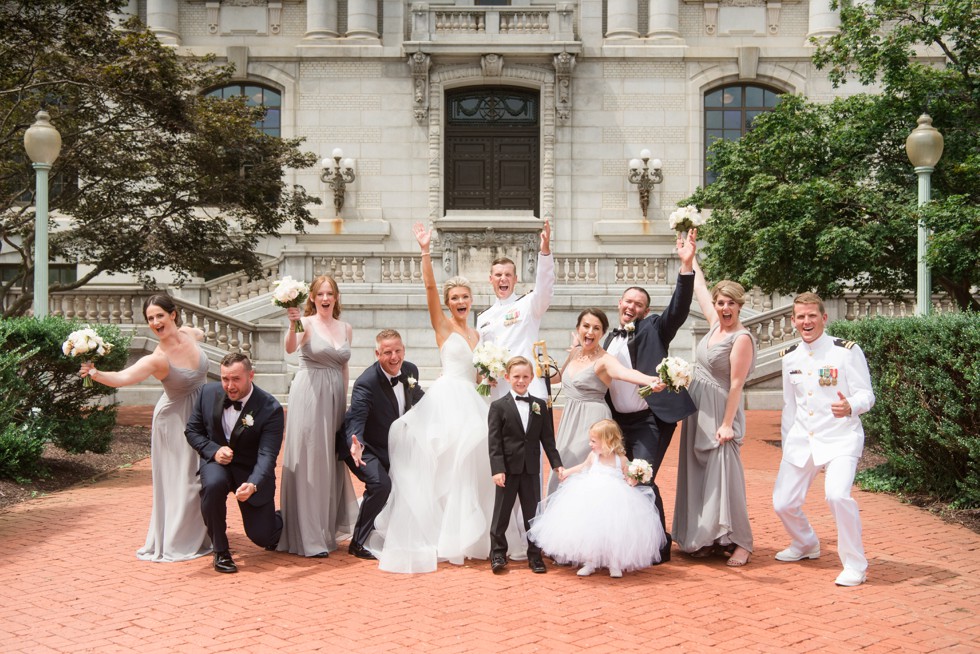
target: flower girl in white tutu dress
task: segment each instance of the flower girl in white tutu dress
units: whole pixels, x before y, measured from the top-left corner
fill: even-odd
[[[593,574],[598,568],[607,567],[611,577],[620,578],[623,572],[637,570],[659,562],[659,553],[666,541],[651,487],[636,485],[636,480],[627,475],[628,460],[625,454],[621,431],[615,422],[607,419],[595,423],[589,430],[590,454],[582,464],[566,470],[561,486],[540,504],[537,515],[532,521],[528,537],[558,563],[578,563],[583,565],[577,574],[584,577]]]

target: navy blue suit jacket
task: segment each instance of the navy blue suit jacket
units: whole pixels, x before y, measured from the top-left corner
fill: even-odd
[[[649,375],[657,375],[656,367],[668,354],[669,345],[688,317],[693,297],[695,274],[678,274],[676,285],[669,304],[661,314],[649,314],[636,324],[636,330],[630,338],[628,346],[635,369]],[[652,393],[645,399],[655,416],[664,422],[675,423],[696,412],[696,407],[686,390],[676,393],[665,390],[658,393]]]
[[[352,436],[356,435],[366,451],[377,457],[387,470],[389,466],[388,447],[388,435],[391,424],[399,417],[397,401],[390,383],[379,362],[375,362],[358,377],[352,390],[351,401],[343,423],[348,452],[352,443]],[[416,380],[415,388],[406,388],[405,399],[405,408],[406,412],[423,397],[424,392]],[[402,362],[401,373],[418,380],[419,376],[417,366],[406,361]]]
[[[253,391],[242,411],[241,416],[232,432],[230,442],[226,441],[222,426],[223,402],[226,396],[220,382],[211,382],[202,387],[185,429],[185,436],[188,442],[202,457],[202,464],[212,461],[219,448],[227,445],[234,451],[233,461],[227,466],[237,484],[248,482],[255,484],[259,490],[247,500],[251,505],[260,506],[274,500],[276,461],[282,445],[284,426],[284,413],[281,404],[268,393],[253,385]],[[251,417],[251,425],[246,424],[247,417]]]

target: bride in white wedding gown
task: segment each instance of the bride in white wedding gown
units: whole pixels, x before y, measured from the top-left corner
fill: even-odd
[[[366,547],[379,559],[379,567],[388,572],[417,573],[434,571],[441,560],[460,565],[467,558],[487,559],[489,552],[489,531],[495,492],[490,470],[487,437],[488,405],[475,389],[476,373],[472,363],[472,353],[479,340],[479,333],[467,325],[473,298],[467,280],[457,277],[446,281],[442,298],[450,315],[443,313],[429,254],[431,233],[420,223],[415,225],[414,232],[422,251],[422,270],[429,312],[442,362],[442,375],[432,384],[421,401],[392,425],[389,435],[390,474],[392,487],[388,502],[378,517]]]

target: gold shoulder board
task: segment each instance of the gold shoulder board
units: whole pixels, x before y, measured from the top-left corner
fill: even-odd
[[[788,354],[794,351],[799,345],[798,343],[797,343],[788,348],[782,349],[779,353],[779,357],[783,357]]]
[[[842,339],[834,339],[834,345],[845,348],[846,349],[850,349],[852,348],[857,344],[853,341],[849,341]]]

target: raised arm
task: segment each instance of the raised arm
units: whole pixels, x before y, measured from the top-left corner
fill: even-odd
[[[426,299],[431,325],[436,332],[437,344],[441,346],[443,339],[447,337],[452,330],[452,326],[443,312],[441,301],[435,280],[430,251],[431,241],[431,230],[427,230],[422,223],[418,221],[413,228],[413,232],[420,246],[422,258],[421,265],[423,281],[426,292]]]
[[[708,288],[704,274],[696,258],[693,260],[693,267],[695,276],[694,285],[694,294],[702,313],[710,326],[713,326],[718,319],[716,311],[714,309],[712,297]]]
[[[541,319],[549,308],[554,295],[555,279],[555,270],[554,259],[551,255],[550,243],[551,233],[550,221],[546,220],[540,235],[540,246],[536,272],[535,288],[531,296],[532,300],[532,314],[536,319]]]

